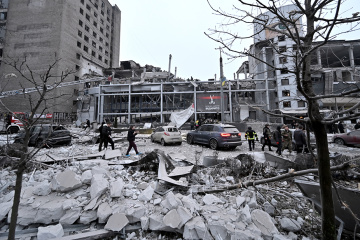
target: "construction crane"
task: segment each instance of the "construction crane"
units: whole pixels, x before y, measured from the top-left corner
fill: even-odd
[[[108,80],[108,78],[106,77],[95,77],[97,78],[92,78],[84,79],[76,81],[66,82],[58,84],[48,85],[46,86],[48,90],[50,90],[56,88],[64,87],[74,85],[86,83],[91,82],[101,81],[104,80]],[[39,91],[43,89],[43,87],[33,87],[31,88],[27,88],[15,90],[8,91],[2,92],[0,94],[0,99],[3,98],[11,96],[26,94],[28,94],[34,92]]]

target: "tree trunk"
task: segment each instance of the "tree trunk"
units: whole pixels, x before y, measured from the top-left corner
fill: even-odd
[[[16,177],[15,192],[13,202],[11,217],[11,221],[10,222],[8,240],[15,240],[15,232],[17,223],[17,219],[19,206],[21,195],[22,184],[23,172],[24,172],[26,163],[23,158],[25,158],[26,157],[22,157],[16,173]]]

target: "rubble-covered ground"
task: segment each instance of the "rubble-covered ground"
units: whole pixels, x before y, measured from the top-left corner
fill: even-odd
[[[129,239],[289,239],[320,239],[321,220],[313,205],[303,195],[291,179],[251,187],[219,192],[211,192],[211,190],[230,186],[246,181],[276,176],[282,172],[259,160],[263,154],[260,143],[256,143],[255,151],[249,152],[247,142],[233,150],[223,150],[215,151],[205,147],[187,144],[185,140],[181,146],[162,146],[157,143],[152,143],[148,134],[136,135],[138,150],[144,154],[137,157],[132,150],[130,158],[124,157],[128,144],[126,140],[126,132],[113,134],[116,149],[98,152],[98,145],[94,143],[98,134],[92,131],[69,127],[73,136],[72,145],[41,149],[31,163],[23,178],[23,185],[18,220],[17,237],[23,239],[49,239],[53,238],[68,239]],[[0,239],[7,239],[16,175],[8,161],[0,170]],[[351,158],[360,156],[360,148],[341,146],[330,143],[331,154],[338,152]],[[357,188],[359,180],[346,177],[340,180],[346,185]],[[294,162],[296,153],[289,154],[286,149],[284,157]],[[7,141],[11,142],[11,136],[2,135],[0,140],[3,144]],[[353,234],[344,232],[342,239],[354,239]],[[198,193],[200,189],[210,191],[204,194]],[[307,178],[316,179],[316,176],[308,175]],[[185,138],[187,131],[181,131]]]

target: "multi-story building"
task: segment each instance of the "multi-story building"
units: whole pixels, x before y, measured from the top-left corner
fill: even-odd
[[[28,77],[31,71],[38,79],[51,64],[59,60],[52,70],[49,84],[59,81],[61,74],[67,71],[76,71],[64,81],[69,82],[78,80],[84,75],[103,75],[103,69],[119,67],[120,41],[120,32],[121,12],[117,6],[112,6],[108,0],[79,0],[47,1],[31,0],[27,1],[17,0],[6,1],[0,0],[0,27],[6,19],[5,30],[0,30],[0,47],[3,59],[0,69],[1,74],[0,84],[2,92],[17,89],[34,87],[34,84],[27,81],[10,66],[4,62],[25,61],[29,68],[23,72]],[[79,92],[84,86],[74,85],[56,89],[46,105],[50,113],[65,115],[75,113],[77,109],[76,100]],[[29,112],[29,103],[27,98],[15,96],[6,98],[2,100],[10,110],[15,111]],[[10,72],[16,74],[8,77]]]

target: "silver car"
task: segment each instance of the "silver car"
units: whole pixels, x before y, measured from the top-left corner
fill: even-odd
[[[182,139],[181,134],[176,127],[170,126],[163,126],[155,129],[151,135],[151,141],[154,142],[160,142],[163,146],[170,143],[175,144],[181,145],[182,143]]]

